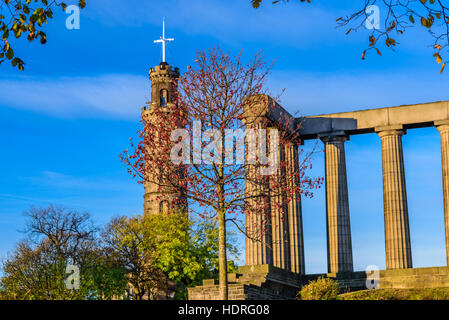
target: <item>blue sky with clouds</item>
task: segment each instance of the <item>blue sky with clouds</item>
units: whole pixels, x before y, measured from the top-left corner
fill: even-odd
[[[150,95],[148,68],[160,63],[161,49],[152,42],[160,36],[162,16],[167,20],[167,35],[177,39],[168,45],[167,62],[184,70],[193,63],[196,51],[219,45],[235,54],[242,49],[246,59],[262,48],[268,60],[277,59],[267,85],[274,94],[286,89],[280,101],[289,112],[308,115],[445,100],[449,100],[448,73],[439,75],[439,67],[432,58],[431,40],[424,31],[411,29],[406,36],[398,39],[400,45],[395,52],[384,50],[382,57],[370,52],[364,62],[360,59],[367,42],[367,31],[362,29],[350,36],[345,36],[345,30],[336,28],[335,19],[352,11],[360,1],[322,1],[310,4],[281,4],[273,6],[270,1],[257,10],[251,9],[249,0],[168,0],[162,1],[112,0],[91,0],[81,14],[81,30],[66,30],[65,25],[66,16],[61,10],[48,26],[48,43],[44,46],[19,40],[14,51],[27,62],[25,72],[20,72],[6,64],[0,66],[0,144],[2,148],[0,186],[0,256],[5,256],[22,236],[23,211],[31,205],[59,204],[91,212],[97,223],[104,223],[117,214],[133,215],[141,212],[143,189],[132,180],[119,161],[118,154],[127,147],[129,138],[137,132],[140,109]],[[443,210],[439,137],[435,128],[410,130],[403,138],[414,267],[445,265]],[[380,139],[374,134],[351,137],[346,144],[351,217],[355,269],[362,270],[373,263],[385,269]],[[327,272],[324,189],[319,189],[313,199],[303,199],[306,266],[307,273]],[[324,176],[323,153],[318,153],[314,160],[313,175]],[[314,142],[307,142],[303,148],[310,149]]]

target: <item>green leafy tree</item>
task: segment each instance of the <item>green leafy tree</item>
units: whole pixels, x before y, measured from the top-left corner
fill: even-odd
[[[44,30],[44,26],[49,20],[53,18],[53,8],[59,7],[65,10],[67,6],[65,3],[53,0],[0,0],[0,34],[1,38],[0,49],[0,65],[6,60],[10,60],[12,65],[22,71],[24,70],[25,62],[15,54],[13,47],[13,39],[18,39],[24,36],[31,42],[39,38],[41,44],[47,43],[47,36]],[[78,6],[83,9],[86,4],[86,0],[78,0]]]
[[[184,213],[175,213],[167,214],[162,213],[144,216],[114,218],[103,233],[104,241],[107,247],[116,253],[122,261],[122,265],[127,271],[127,277],[133,297],[138,300],[145,299],[155,299],[168,297],[173,292],[176,298],[183,299],[187,298],[186,293],[186,287],[200,284],[203,279],[214,277],[218,264],[218,250],[217,241],[218,233],[215,221],[211,223],[203,221],[195,225]],[[229,251],[236,255],[237,249],[230,242]]]
[[[121,264],[126,271],[126,275],[131,294],[133,298],[139,300],[146,299],[153,299],[162,292],[167,292],[167,277],[156,265],[156,248],[157,234],[153,232],[148,221],[146,221],[140,216],[130,218],[124,217],[114,218],[108,225],[103,233],[103,241],[106,247],[118,256]]]

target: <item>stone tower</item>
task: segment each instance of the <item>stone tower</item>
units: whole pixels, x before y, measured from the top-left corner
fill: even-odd
[[[176,100],[176,86],[179,76],[179,69],[171,67],[167,62],[163,62],[148,71],[151,83],[151,101],[149,107],[142,107],[142,118],[151,121],[158,121],[157,116],[154,112],[157,108],[162,108],[163,112],[169,112],[177,107]],[[162,212],[166,212],[169,208],[174,211],[185,211],[186,207],[184,197],[175,190],[166,189],[162,191],[158,184],[150,182],[156,180],[151,177],[144,183],[145,190],[144,201],[144,215]],[[148,170],[149,174],[153,175],[157,174],[157,169],[153,170]],[[179,172],[179,178],[182,179],[182,172]],[[172,165],[170,163],[166,165]]]

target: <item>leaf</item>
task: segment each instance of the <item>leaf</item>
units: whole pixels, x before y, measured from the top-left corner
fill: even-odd
[[[2,39],[5,40],[9,37],[9,31],[10,30],[6,29],[3,34]]]
[[[376,50],[377,52],[381,57],[382,55],[379,49],[377,47]]]
[[[81,9],[85,7],[86,5],[86,0],[79,0],[79,6]]]
[[[395,21],[393,21],[388,29],[386,30],[387,32],[391,30],[396,26]]]
[[[32,24],[34,24],[38,19],[38,15],[33,13],[30,17],[29,19]]]
[[[422,26],[427,27],[427,19],[426,19],[423,17],[421,17],[421,22]]]
[[[10,60],[13,58],[14,54],[13,50],[10,46],[6,53],[6,58]]]
[[[396,45],[396,41],[392,38],[387,38],[385,42],[388,47],[393,46],[395,46]]]
[[[25,23],[27,20],[25,15],[24,14],[20,14],[19,16],[19,20],[21,23]]]
[[[253,8],[259,8],[260,6],[260,4],[261,0],[252,0],[252,4]]]
[[[411,16],[410,14],[409,18],[410,22],[412,22],[414,25],[415,21],[415,20],[412,14]]]
[[[441,75],[444,70],[446,63],[443,63],[441,69],[440,68],[440,73]]]
[[[364,50],[362,54],[362,60],[366,59],[365,58],[366,50]]]
[[[437,53],[436,56],[436,60],[438,64],[442,63],[443,60],[441,56]]]
[[[40,33],[41,37],[40,42],[41,44],[45,44],[47,41],[46,36],[47,35],[43,32]]]

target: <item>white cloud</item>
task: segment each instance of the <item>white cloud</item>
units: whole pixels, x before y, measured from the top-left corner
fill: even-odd
[[[150,94],[149,81],[144,77],[129,75],[101,75],[94,77],[70,77],[50,78],[34,77],[0,78],[0,106],[31,110],[62,117],[75,117],[82,116],[102,118],[117,117],[128,119],[137,119],[143,105]]]
[[[292,113],[299,111],[299,115],[316,115],[328,113],[349,111],[428,102],[443,100],[449,100],[449,93],[446,89],[449,84],[449,79],[431,71],[417,77],[407,72],[398,71],[365,73],[355,74],[351,72],[323,73],[274,71],[267,85],[275,94],[285,87],[285,92],[281,99],[281,104]],[[61,117],[73,117],[118,118],[137,121],[141,110],[150,95],[150,82],[146,77],[126,74],[108,74],[99,76],[81,77],[40,78],[32,77],[0,79],[0,106],[31,110]]]

